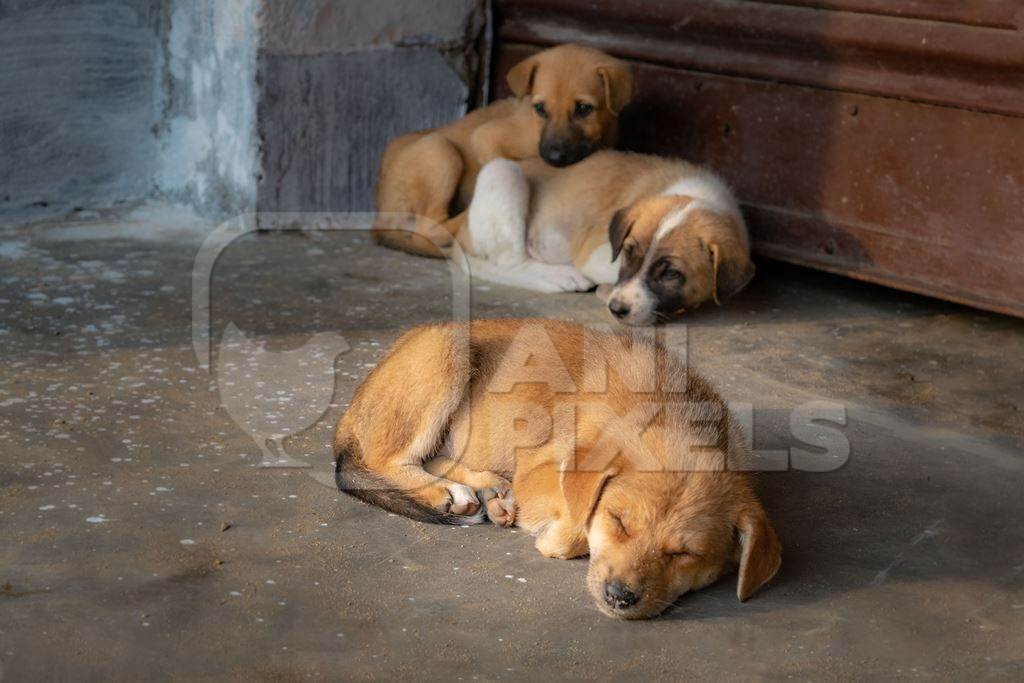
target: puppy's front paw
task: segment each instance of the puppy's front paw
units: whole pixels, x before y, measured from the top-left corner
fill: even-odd
[[[552,271],[551,276],[551,281],[559,290],[567,292],[585,292],[594,288],[594,283],[572,266],[555,266],[556,270]]]
[[[488,488],[478,492],[479,499],[485,503],[488,518],[496,525],[506,527],[512,526],[515,522],[517,507],[514,494],[510,488]]]
[[[546,557],[557,559],[570,559],[577,556],[571,552],[571,548],[564,543],[547,535],[543,534],[536,539],[535,546],[538,551]]]
[[[561,521],[555,521],[545,528],[536,538],[535,547],[545,557],[560,559],[570,559],[587,554],[588,550],[585,538],[575,533],[570,532]]]
[[[473,516],[480,508],[480,503],[473,491],[470,487],[462,484],[451,484],[447,486],[448,494],[448,500],[442,506],[441,512],[448,513],[460,516]]]
[[[535,261],[528,261],[519,267],[523,273],[533,280],[531,288],[537,291],[556,293],[561,292],[573,292],[588,291],[594,287],[594,283],[581,273],[573,265],[548,264]]]

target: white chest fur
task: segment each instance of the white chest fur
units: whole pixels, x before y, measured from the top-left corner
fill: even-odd
[[[587,260],[580,268],[580,272],[596,284],[613,284],[618,280],[619,266],[619,259],[611,260],[611,245],[606,242],[592,252]]]
[[[557,226],[542,226],[533,221],[528,225],[527,250],[531,257],[545,263],[560,264],[571,264],[573,260],[571,245],[575,226],[564,223]]]

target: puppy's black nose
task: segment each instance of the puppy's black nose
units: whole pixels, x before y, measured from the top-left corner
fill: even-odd
[[[549,148],[545,155],[545,159],[550,165],[558,167],[568,165],[569,161],[569,155],[566,150],[559,148]]]
[[[618,580],[610,580],[605,583],[605,600],[608,605],[616,609],[624,609],[635,605],[639,600],[639,596],[632,591]]]
[[[621,319],[629,315],[631,309],[628,304],[618,299],[612,299],[608,305],[610,312],[617,318]]]

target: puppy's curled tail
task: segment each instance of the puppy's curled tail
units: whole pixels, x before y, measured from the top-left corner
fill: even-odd
[[[385,510],[420,522],[459,525],[466,523],[467,518],[440,512],[410,497],[385,478],[365,468],[362,462],[361,449],[355,435],[347,434],[336,438],[335,445],[336,467],[335,472],[336,485],[340,491],[369,504]]]

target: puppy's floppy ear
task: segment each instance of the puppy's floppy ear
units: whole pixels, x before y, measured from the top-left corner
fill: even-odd
[[[628,218],[629,207],[617,210],[614,214],[610,222],[608,231],[609,235],[609,240],[612,251],[612,262],[616,259],[621,251],[624,241],[632,229],[632,223]]]
[[[539,66],[539,61],[535,56],[525,59],[517,64],[508,71],[506,78],[508,85],[516,97],[520,99],[528,95],[532,92],[532,88],[536,72]]]
[[[755,275],[756,270],[746,250],[732,240],[719,242],[714,240],[706,243],[712,265],[712,297],[716,304],[720,305],[743,289]]]
[[[560,489],[565,500],[571,522],[574,528],[583,528],[587,527],[594,510],[608,481],[618,472],[614,468],[596,472],[584,471],[563,470],[560,475]]]
[[[599,65],[596,70],[603,83],[605,95],[605,105],[613,114],[618,115],[621,111],[631,100],[633,96],[633,79],[631,67],[620,62]]]
[[[781,565],[781,544],[760,503],[755,500],[739,510],[734,523],[739,536],[738,554],[739,558],[739,575],[737,589],[737,595],[740,601],[745,601],[775,576]]]

